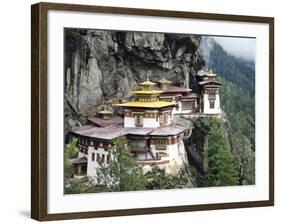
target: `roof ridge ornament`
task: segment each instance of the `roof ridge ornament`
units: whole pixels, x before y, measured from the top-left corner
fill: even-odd
[[[149,79],[149,75],[147,72],[146,77],[146,81],[140,83],[138,84],[144,87],[144,90],[147,90],[152,88],[150,87],[156,85],[156,83],[150,81]]]
[[[159,79],[158,83],[164,83],[168,84],[173,83],[169,80],[165,78],[167,77],[163,76],[162,76],[160,80]]]

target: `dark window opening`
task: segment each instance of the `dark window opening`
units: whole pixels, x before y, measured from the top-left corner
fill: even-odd
[[[106,162],[109,163],[110,161],[110,155],[107,155],[107,159]]]
[[[214,101],[210,101],[210,109],[214,109]]]
[[[101,162],[104,162],[105,160],[105,155],[103,153],[102,156]]]
[[[87,171],[87,166],[86,165],[82,165],[81,168],[81,175],[86,175]]]

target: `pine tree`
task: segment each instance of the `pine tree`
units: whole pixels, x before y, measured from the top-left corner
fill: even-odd
[[[214,120],[211,124],[209,134],[208,133],[209,139],[208,154],[209,168],[207,173],[204,178],[203,183],[204,186],[225,186],[238,185],[238,177],[237,168],[235,162],[234,157],[230,150],[230,147],[225,135],[224,136],[223,130],[219,122],[214,122]]]
[[[234,138],[235,155],[238,166],[239,174],[239,183],[240,185],[249,184],[254,184],[255,182],[255,154],[253,150],[252,152],[252,147],[250,142],[248,138],[242,134],[238,132],[239,133],[235,133]]]

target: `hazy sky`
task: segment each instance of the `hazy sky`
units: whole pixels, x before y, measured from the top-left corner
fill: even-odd
[[[233,55],[238,57],[242,57],[246,59],[249,59],[255,61],[256,49],[256,39],[254,38],[245,38],[227,37],[213,37],[227,52]]]

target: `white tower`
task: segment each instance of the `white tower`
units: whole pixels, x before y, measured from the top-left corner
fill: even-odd
[[[203,106],[202,107],[202,113],[207,114],[221,114],[220,102],[219,89],[221,85],[221,83],[215,80],[215,79],[217,75],[212,73],[207,74],[203,81],[199,82],[199,83],[201,86],[201,96],[202,94],[201,102]]]

